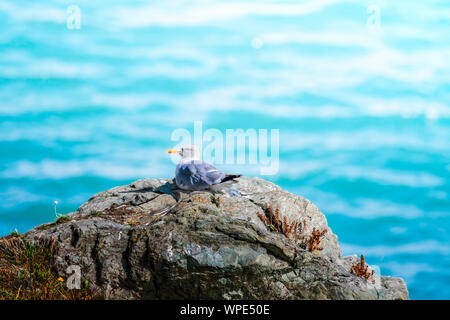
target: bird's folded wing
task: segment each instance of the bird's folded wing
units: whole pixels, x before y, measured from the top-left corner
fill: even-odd
[[[178,171],[182,180],[187,182],[187,180],[194,185],[210,185],[220,183],[225,176],[225,174],[219,170],[214,166],[206,162],[202,161],[192,161],[184,164],[180,164]]]

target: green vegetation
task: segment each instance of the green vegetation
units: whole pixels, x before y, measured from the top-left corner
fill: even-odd
[[[71,219],[68,217],[64,215],[59,215],[56,220],[55,223],[58,224],[59,224],[70,221]]]
[[[85,284],[84,289],[76,290],[71,290],[67,289],[64,279],[60,277],[51,267],[50,260],[54,252],[54,240],[39,240],[34,243],[26,241],[19,235],[14,234],[0,239],[0,300],[60,300],[89,299],[90,295]]]
[[[18,233],[17,228],[15,231],[11,231],[10,234],[11,237],[19,237],[21,236],[19,232]]]

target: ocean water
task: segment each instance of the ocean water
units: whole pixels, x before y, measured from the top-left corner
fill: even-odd
[[[204,129],[280,129],[279,173],[263,177],[311,200],[323,211],[345,254],[364,254],[368,263],[379,266],[382,274],[405,278],[412,299],[450,299],[450,1],[341,1],[337,0],[247,1],[196,0],[190,1],[86,1],[43,1],[1,0],[0,10],[0,236],[16,229],[21,232],[55,218],[53,200],[59,200],[58,212],[72,212],[95,193],[142,178],[172,178],[174,165],[165,151],[174,145],[170,134],[180,127],[192,131],[194,121],[202,121]],[[259,175],[258,166],[218,166],[252,176]],[[76,23],[79,8],[79,29]]]

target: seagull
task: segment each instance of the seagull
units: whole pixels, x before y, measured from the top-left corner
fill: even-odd
[[[181,148],[181,150],[172,149],[168,150],[168,153],[177,153],[181,156],[181,160],[176,167],[175,172],[175,183],[178,188],[185,191],[197,191],[208,190],[215,192],[220,192],[224,191],[231,196],[241,196],[241,194],[238,190],[230,188],[228,184],[223,182],[231,182],[235,180],[232,180],[239,177],[242,175],[237,175],[227,174],[221,171],[214,166],[204,161],[200,160],[200,153],[198,149],[194,144]],[[179,194],[176,203],[163,209],[162,211],[156,212],[150,212],[150,216],[162,217],[173,211],[183,200],[183,192],[178,192]],[[150,223],[149,221],[146,225]]]
[[[198,149],[195,145],[190,145],[181,148],[181,150],[172,149],[168,150],[168,153],[177,153],[181,156],[181,160],[176,167],[175,172],[175,181],[178,188],[188,191],[200,191],[209,189],[214,185],[220,184],[224,182],[230,181],[241,176],[242,175],[237,175],[227,174],[221,171],[211,164],[204,161],[200,160],[200,153]]]

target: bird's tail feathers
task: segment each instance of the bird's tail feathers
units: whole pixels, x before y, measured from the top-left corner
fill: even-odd
[[[241,174],[235,175],[230,174],[230,175],[225,176],[225,177],[221,182],[221,183],[232,180],[236,178],[238,178],[242,176]]]

